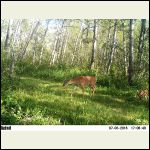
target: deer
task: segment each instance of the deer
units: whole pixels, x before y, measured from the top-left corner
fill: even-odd
[[[139,97],[140,101],[141,99],[149,96],[149,94],[148,90],[139,90],[141,91],[137,91],[137,96]]]
[[[82,89],[83,97],[84,95],[85,87],[88,86],[90,87],[90,96],[93,96],[95,91],[96,85],[96,77],[94,76],[79,76],[72,79],[68,80],[66,80],[64,81],[63,86],[74,85],[76,90],[76,87],[78,87]],[[72,94],[71,95],[72,97]]]

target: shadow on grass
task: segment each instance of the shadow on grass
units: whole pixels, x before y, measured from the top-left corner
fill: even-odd
[[[126,104],[130,104],[132,107],[143,106],[147,108],[149,108],[149,101],[143,100],[139,100],[136,96],[136,91],[129,91],[128,89],[124,90],[126,89],[123,90],[111,88],[110,88],[106,90],[100,90],[96,91],[96,96],[97,102],[99,98],[102,97],[105,99],[111,100],[113,100],[108,102],[112,103],[114,100],[122,102],[123,105],[123,103]]]
[[[43,114],[44,117],[51,117],[56,119],[60,121],[60,124],[64,125],[65,124],[73,125],[76,124],[80,125],[81,124],[86,124],[87,120],[83,118],[79,118],[79,115],[82,114],[82,111],[79,111],[79,109],[75,107],[70,107],[69,104],[62,102],[58,100],[55,100],[55,102],[45,101],[41,102],[43,101],[37,101],[33,98],[34,99],[30,99],[30,103],[32,103],[32,105],[28,104],[27,100],[26,99],[22,105],[25,107],[23,109],[25,113],[27,108],[28,109],[34,110],[33,109],[33,105],[34,103],[34,107],[35,107],[40,110]]]
[[[56,119],[59,120],[62,125],[68,124],[69,125],[96,125],[117,124],[135,124],[134,120],[127,119],[127,118],[121,115],[120,114],[120,118],[116,119],[114,119],[115,116],[108,119],[103,116],[99,116],[98,117],[95,116],[93,116],[98,114],[88,114],[88,111],[85,113],[91,116],[91,118],[88,118],[84,117],[84,113],[83,109],[78,106],[75,106],[67,103],[60,100],[56,100],[56,102],[44,101],[37,101],[33,98],[29,100],[25,100],[22,104],[24,112],[26,112],[26,109],[29,109],[34,110],[34,108],[39,109],[42,113],[44,117],[48,117],[47,116],[54,118],[58,118]],[[99,115],[101,115],[100,113]],[[106,121],[107,119],[107,123]]]
[[[126,90],[119,90],[112,88],[103,89],[98,88],[96,89],[94,97],[90,97],[89,93],[90,91],[90,90],[86,88],[86,93],[83,97],[82,94],[81,90],[79,87],[75,92],[71,87],[65,88],[61,85],[63,84],[59,84],[52,81],[47,81],[39,79],[27,77],[23,77],[22,79],[21,77],[21,82],[23,83],[21,87],[18,87],[29,92],[39,91],[40,92],[48,94],[53,94],[59,96],[69,95],[71,99],[71,92],[73,95],[73,97],[76,97],[80,99],[89,99],[89,100],[103,104],[107,106],[118,107],[120,107],[120,105],[125,106],[127,105],[125,104],[130,104],[130,108],[134,108],[134,107],[143,105],[143,106],[148,108],[149,106],[148,101],[139,101],[137,98],[133,97],[133,95],[130,91]],[[40,86],[38,85],[43,84]]]
[[[77,98],[81,100],[81,101],[86,99],[87,100],[92,101],[90,102],[95,102],[100,104],[114,108],[121,108],[125,110],[130,109],[136,110],[137,105],[138,106],[143,106],[147,108],[149,107],[148,102],[146,101],[140,101],[133,97],[117,96],[118,95],[112,96],[112,95],[105,92],[106,95],[98,91],[96,91],[94,96],[91,97],[89,93],[89,89],[83,97],[81,89],[76,90],[78,91],[72,92],[72,89],[69,90],[69,89],[66,90],[64,89],[60,86],[49,86],[46,92],[46,93],[49,92],[49,93],[53,92],[55,95],[60,96],[68,95],[71,99],[71,92],[73,98]],[[57,87],[59,89],[53,89]]]
[[[96,112],[91,113],[88,109],[88,107],[86,112],[83,111],[82,107],[76,105],[72,105],[70,101],[70,103],[62,101],[61,102],[62,98],[66,99],[71,99],[71,94],[72,90],[73,89],[69,88],[66,89],[62,87],[62,84],[56,82],[43,80],[34,78],[29,78],[23,77],[25,78],[21,78],[21,85],[19,88],[27,92],[27,93],[32,92],[34,96],[34,92],[40,92],[44,95],[45,94],[53,95],[58,97],[52,97],[55,99],[51,102],[50,99],[46,101],[37,101],[36,98],[24,99],[26,100],[19,102],[22,104],[20,104],[24,112],[28,109],[34,110],[32,109],[36,108],[40,109],[44,117],[50,116],[59,120],[61,124],[67,124],[78,125],[82,124],[84,125],[89,124],[87,125],[102,124],[100,125],[107,124],[136,124],[136,121],[129,119],[125,117],[126,113],[122,114],[119,112],[120,113],[118,118],[114,119],[112,118],[115,118],[115,113],[118,111],[114,111],[114,114],[108,119],[106,115],[105,117],[105,109],[103,109],[103,113],[97,114],[95,109],[93,105],[104,106],[107,110],[107,107],[117,110],[121,109],[121,112],[125,111],[126,112],[129,110],[133,112],[136,111],[136,107],[142,105],[147,106],[146,103],[141,103],[132,98],[130,99],[126,96],[121,93],[117,93],[114,89],[110,89],[102,90],[99,87],[96,91],[94,96],[90,98],[89,91],[90,90],[86,90],[86,93],[83,98],[82,94],[81,89],[79,89],[74,92],[72,100],[75,101],[83,102],[84,100],[88,101],[90,105],[91,105],[89,109],[91,109]],[[91,118],[85,117],[86,115],[90,116],[91,114]],[[94,115],[95,115],[99,115],[95,117]],[[117,91],[120,92],[122,91]]]
[[[19,80],[21,80],[21,83],[19,88],[21,88],[27,91],[34,91],[34,90],[38,91],[42,91],[44,93],[54,92],[57,95],[68,94],[66,93],[70,94],[72,93],[72,91],[74,90],[69,87],[65,89],[62,85],[63,83],[63,81],[61,85],[60,82],[57,82],[38,79],[31,77],[23,77]],[[147,102],[145,101],[140,101],[136,98],[134,97],[134,93],[136,96],[136,93],[131,92],[128,90],[123,90],[111,88],[108,88],[103,90],[103,88],[97,88],[95,93],[96,97],[97,102],[98,101],[98,97],[106,99],[121,99],[135,104],[136,105],[142,104],[147,106]],[[73,95],[78,97],[81,98],[82,96],[82,93],[80,88],[77,89],[77,90],[73,92]],[[89,93],[90,91],[86,89],[87,94],[84,97],[90,98]],[[81,94],[77,94],[80,92]],[[40,85],[41,83],[41,87]],[[43,91],[42,89],[43,87]]]

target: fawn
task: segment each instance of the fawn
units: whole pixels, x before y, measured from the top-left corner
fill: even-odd
[[[145,97],[148,97],[149,95],[149,94],[148,90],[141,90],[137,92],[137,96],[141,99],[140,100]]]

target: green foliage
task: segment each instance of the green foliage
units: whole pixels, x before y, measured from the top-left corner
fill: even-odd
[[[114,87],[120,89],[128,88],[128,84],[127,77],[119,76],[118,77],[113,75],[104,75],[106,76],[102,75],[99,75],[97,78],[97,84],[103,86]]]
[[[85,69],[83,68],[73,67],[62,65],[55,66],[49,67],[45,65],[42,65],[36,66],[32,64],[29,64],[24,62],[20,62],[16,68],[16,73],[19,75],[25,75],[29,76],[30,75],[34,77],[48,80],[59,81],[63,81],[65,79],[69,79],[77,76],[90,75],[96,75],[96,71],[94,70],[89,70],[85,68]]]
[[[12,92],[10,91],[8,92],[7,90],[7,96],[5,92],[4,96],[2,96],[1,103],[1,123],[4,124],[19,124],[20,120],[18,119],[20,119],[18,115],[17,116],[18,112],[19,108],[20,110],[20,106],[16,99],[14,98]]]
[[[43,66],[34,67],[33,65],[20,64],[22,67],[22,71],[17,70],[17,73],[20,77],[20,79],[14,78],[14,90],[7,88],[4,89],[4,84],[6,88],[10,81],[5,78],[3,81],[2,92],[3,90],[1,105],[2,105],[1,112],[1,123],[4,124],[47,125],[94,125],[98,124],[102,125],[113,124],[148,124],[148,101],[146,100],[140,101],[136,96],[136,88],[128,87],[125,79],[117,77],[113,74],[109,76],[104,76],[97,73],[96,70],[90,71],[92,70],[77,68],[71,68],[63,66],[55,66],[50,68]],[[86,96],[82,97],[82,93],[80,89],[77,89],[74,93],[71,99],[71,94],[73,89],[72,86],[68,86],[65,90],[62,86],[64,79],[69,79],[76,76],[83,75],[93,75],[97,74],[97,85],[95,95],[91,98],[89,95],[89,90],[90,89],[86,88],[85,95]]]
[[[140,90],[141,89],[149,89],[149,84],[148,79],[143,79],[145,78],[141,77],[138,76],[134,78],[134,80],[133,85],[137,87],[136,88]]]
[[[14,20],[10,26],[10,31],[15,34],[10,34],[8,40],[9,45],[7,50],[5,50],[5,42],[9,21],[4,19],[1,24],[2,28],[1,51],[1,94],[1,124],[42,124],[55,125],[62,124],[75,125],[80,124],[84,125],[103,124],[148,124],[149,119],[148,114],[149,111],[148,106],[149,101],[147,98],[140,101],[137,95],[137,90],[142,89],[148,89],[149,71],[149,24],[147,20],[146,31],[140,67],[138,65],[138,61],[137,57],[138,53],[139,39],[141,27],[141,20],[135,20],[134,37],[134,65],[133,86],[128,85],[128,77],[125,73],[125,68],[128,67],[129,51],[129,20],[118,20],[117,29],[116,45],[114,55],[109,74],[105,74],[110,52],[112,46],[114,27],[114,19],[108,19],[98,20],[98,28],[97,45],[95,63],[96,69],[90,70],[87,67],[90,62],[92,53],[93,29],[93,19],[71,20],[67,20],[62,24],[64,20],[58,19],[50,21],[51,29],[56,27],[58,30],[48,32],[44,38],[46,24],[42,21],[37,30],[31,39],[31,34],[34,29],[35,24],[35,20],[29,20],[25,19],[21,20]],[[64,80],[73,78],[77,76],[85,76],[83,75],[96,76],[97,78],[95,96],[91,98],[89,95],[89,88],[86,89],[84,98],[82,96],[82,92],[78,88],[71,99],[71,94],[74,87],[68,86],[65,90],[62,86]],[[11,51],[13,47],[14,52],[15,68],[13,76],[10,78]],[[125,45],[126,49],[123,48],[123,40],[122,21],[124,21],[124,31]],[[53,66],[49,66],[54,52],[56,54]],[[26,45],[27,45],[25,54],[23,59],[18,58],[23,52]],[[82,35],[78,34],[82,28]],[[42,60],[40,65],[40,56],[42,56]],[[125,57],[127,62],[125,66]],[[33,62],[33,58],[35,58],[35,62]],[[57,37],[58,41],[56,42]]]

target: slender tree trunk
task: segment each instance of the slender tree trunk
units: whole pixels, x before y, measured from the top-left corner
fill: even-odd
[[[125,32],[125,28],[124,21],[123,19],[122,25],[123,37],[123,41],[122,46],[123,44],[124,58],[124,71],[126,77],[127,75],[127,54],[126,45]]]
[[[85,49],[88,49],[88,42],[89,30],[89,25],[87,25],[86,34],[86,36],[85,41],[86,39],[85,45]]]
[[[8,25],[6,37],[5,42],[5,46],[4,46],[6,53],[8,50],[8,44],[10,43],[8,43],[10,35],[10,21],[9,19]]]
[[[79,41],[77,53],[77,59],[76,57],[77,64],[81,65],[80,64],[80,52],[82,48],[82,41],[83,37],[83,33],[82,31],[81,37]]]
[[[63,61],[64,48],[65,48],[68,36],[68,29],[67,26],[64,30],[64,32],[62,34],[62,38],[60,48],[59,52],[60,50],[59,55],[58,57],[60,61],[59,63],[62,63]],[[70,25],[68,23],[65,25]]]
[[[109,22],[108,35],[107,33],[106,42],[106,47],[105,47],[102,55],[102,59],[101,63],[106,64],[106,60],[108,59],[108,51],[110,44],[111,30],[111,22]],[[107,66],[108,65],[104,65],[104,68],[106,68]],[[105,70],[106,69],[104,69],[104,70]]]
[[[67,47],[68,41],[70,34],[69,32],[68,32],[65,43],[64,48],[62,54],[62,62],[64,62],[65,55]]]
[[[63,38],[63,42],[62,42],[60,56],[59,55],[60,59],[60,62],[63,63],[64,59],[64,57],[66,50],[68,42],[69,34],[68,28],[67,27]],[[71,22],[68,22],[68,27],[70,23]]]
[[[33,49],[33,56],[32,63],[34,66],[36,58],[36,53],[37,41],[37,37],[35,37],[35,39]]]
[[[81,21],[80,30],[77,37],[76,41],[74,45],[74,49],[73,56],[74,54],[72,61],[72,65],[73,63],[77,64],[79,60],[79,50],[82,39],[83,33],[83,26]]]
[[[141,64],[141,60],[144,46],[145,33],[146,27],[146,19],[141,19],[141,30],[139,40],[138,53],[138,64],[139,68]]]
[[[72,60],[71,64],[73,65],[75,58],[79,57],[77,56],[79,43],[80,39],[81,34],[82,36],[82,24],[81,22],[80,30],[77,36],[76,40],[74,44],[74,49],[72,55]]]
[[[58,49],[59,39],[59,35],[57,35],[56,38],[54,45],[53,51],[52,52],[52,56],[50,60],[50,65],[54,65],[55,61],[56,61],[56,57]]]
[[[10,48],[10,60],[9,75],[11,80],[11,84],[12,90],[14,85],[13,80],[14,76],[15,64],[15,51],[14,51],[16,48],[17,38],[17,34],[19,26],[19,21],[17,21],[16,26],[14,33],[12,33],[12,37],[14,37],[10,40],[12,40]]]
[[[12,78],[14,73],[14,69],[15,67],[14,66],[15,62],[14,53],[14,49],[12,45],[11,47],[10,56],[11,60],[10,67],[10,77]]]
[[[44,47],[42,46],[40,54],[39,63],[41,66],[43,54]]]
[[[40,25],[40,21],[38,21],[35,26],[35,27],[32,32],[30,36],[25,44],[25,45],[21,54],[20,59],[24,59],[23,58],[26,52],[28,46],[34,34],[37,30],[39,25]]]
[[[94,22],[93,33],[93,39],[92,52],[91,60],[89,68],[92,69],[93,69],[95,65],[96,52],[97,42],[97,38],[96,40],[97,36],[97,21],[95,18]]]
[[[40,54],[39,63],[40,65],[42,63],[43,51],[44,48],[43,47],[45,38],[48,31],[49,22],[51,21],[49,21],[48,20],[47,25],[43,38],[42,43],[41,41],[42,46]]]
[[[35,64],[36,52],[35,48],[36,49],[34,46],[33,51],[33,59],[32,64],[34,65]]]
[[[128,75],[128,81],[129,85],[132,85],[133,80],[132,82],[133,74],[133,60],[134,62],[133,57],[133,52],[134,46],[133,48],[134,44],[134,40],[133,36],[134,36],[133,32],[134,28],[134,20],[132,19],[130,19],[129,28],[129,60]]]
[[[52,64],[53,66],[56,61],[59,51],[60,38],[62,33],[62,31],[64,27],[65,20],[63,20],[60,30],[57,34],[55,40],[54,46],[51,57],[50,58],[50,67]]]
[[[111,50],[108,62],[107,71],[105,72],[109,73],[112,63],[114,55],[116,44],[116,40],[117,26],[117,19],[115,19],[114,28],[113,41]]]

